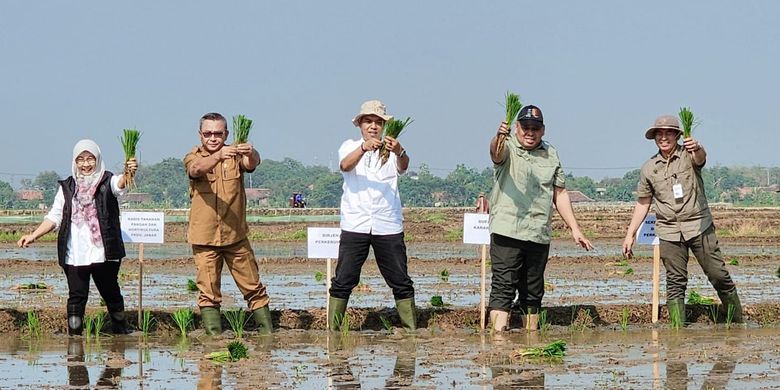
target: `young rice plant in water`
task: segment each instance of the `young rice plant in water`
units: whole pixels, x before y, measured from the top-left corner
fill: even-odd
[[[620,324],[621,330],[626,331],[627,331],[629,322],[629,319],[630,313],[628,308],[623,308],[622,313],[621,311]]]
[[[389,331],[392,330],[392,324],[384,315],[380,315],[379,317],[385,330]]]
[[[151,311],[147,309],[143,313],[141,326],[141,330],[144,336],[148,336],[150,333],[151,327],[153,323],[156,320],[151,316]]]
[[[231,328],[235,335],[239,339],[243,337],[244,330],[249,319],[246,312],[242,309],[238,308],[237,309],[224,311],[224,314]]]
[[[27,323],[26,325],[29,336],[37,338],[41,337],[42,333],[40,322],[38,315],[34,311],[30,310],[31,311],[27,311]]]
[[[513,352],[512,357],[515,358],[527,357],[534,358],[560,359],[565,356],[566,346],[566,342],[563,340],[556,340],[542,347],[521,348]]]
[[[187,308],[183,308],[178,310],[171,314],[174,321],[179,329],[182,336],[186,338],[187,331],[191,326],[193,322],[193,311]]]
[[[196,292],[199,290],[195,281],[191,279],[188,279],[187,284],[187,290],[190,292]]]
[[[235,340],[227,344],[227,350],[213,352],[206,355],[206,358],[210,359],[217,363],[234,362],[248,357],[248,350],[246,346],[241,341]]]

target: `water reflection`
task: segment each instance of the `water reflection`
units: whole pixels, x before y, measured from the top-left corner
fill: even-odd
[[[90,382],[89,373],[86,366],[85,351],[85,339],[81,337],[68,337],[67,342],[67,351],[66,360],[68,385],[77,388],[89,388]],[[122,373],[122,368],[128,364],[124,358],[125,348],[125,344],[121,342],[113,342],[109,344],[109,350],[105,360],[105,365],[95,384],[97,386],[101,388],[119,388],[120,380]],[[96,355],[102,352],[100,342],[90,345],[96,347],[93,351]]]
[[[357,348],[364,340],[353,338],[349,335],[341,334],[328,335],[327,342],[327,361],[326,365],[327,389],[362,389],[361,380],[354,373],[350,360],[355,360],[361,372],[368,374],[369,370],[366,361],[361,358]],[[415,383],[417,360],[417,339],[413,336],[407,336],[388,346],[394,349],[389,356],[382,354],[378,357],[376,348],[371,349],[372,358],[378,358],[394,359],[393,370],[384,380],[383,388],[394,389],[407,388]]]

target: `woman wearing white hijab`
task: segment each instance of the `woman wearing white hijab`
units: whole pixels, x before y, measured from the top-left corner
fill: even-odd
[[[126,192],[126,183],[124,175],[116,175],[106,170],[98,145],[93,140],[81,140],[73,147],[72,176],[62,180],[50,211],[33,233],[23,236],[18,242],[19,246],[25,248],[46,233],[58,228],[58,259],[68,280],[69,294],[67,308],[69,335],[81,335],[83,328],[83,319],[89,292],[89,282],[91,277],[105,302],[112,321],[112,332],[122,334],[130,333],[124,311],[124,302],[118,282],[118,275],[121,259],[126,255],[120,231],[118,197]],[[124,164],[127,171],[135,173],[138,165],[134,158]]]

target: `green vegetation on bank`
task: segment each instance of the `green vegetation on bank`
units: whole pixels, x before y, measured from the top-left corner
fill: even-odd
[[[251,198],[248,202],[250,207],[287,207],[289,198],[293,192],[302,192],[309,207],[339,207],[342,190],[342,175],[338,172],[334,172],[323,166],[308,166],[289,158],[280,161],[266,160],[252,173],[245,176],[245,187],[269,189],[270,193],[266,204],[261,205]],[[476,169],[461,164],[443,178],[433,174],[426,164],[413,167],[398,180],[404,206],[413,207],[445,206],[452,207],[473,206],[480,191],[488,194],[492,186],[492,168]],[[705,168],[703,177],[708,200],[712,202],[729,202],[739,206],[780,206],[780,193],[776,192],[780,176],[780,167],[731,167],[713,166]],[[136,174],[137,192],[148,194],[148,198],[134,204],[133,208],[189,208],[188,181],[180,158],[168,158],[154,164],[146,164],[142,160]],[[571,191],[575,190],[596,201],[633,201],[640,170],[636,169],[627,173],[621,178],[606,178],[598,181],[586,176],[578,178],[570,173],[566,175],[566,187]],[[51,204],[56,193],[60,177],[55,171],[44,171],[33,179],[23,179],[22,188],[41,190],[44,200],[21,200],[9,183],[0,180],[0,209],[35,209],[41,203],[47,206]]]

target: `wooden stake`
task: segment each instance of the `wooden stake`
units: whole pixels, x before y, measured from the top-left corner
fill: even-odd
[[[659,319],[659,299],[660,277],[660,248],[658,244],[653,244],[653,264],[652,287],[652,323],[657,323]]]
[[[485,325],[486,309],[486,265],[487,249],[487,245],[483,244],[481,247],[481,264],[480,303],[480,322],[481,330],[485,330],[486,324]]]
[[[143,287],[142,289],[143,281],[143,270],[144,248],[144,244],[140,242],[139,247],[139,272],[138,295],[138,328],[141,328],[142,323],[143,311]]]
[[[332,263],[332,259],[328,258],[326,268],[326,295],[325,293],[326,299],[326,329],[330,332],[330,322],[328,317],[329,309],[329,290],[331,285]]]

